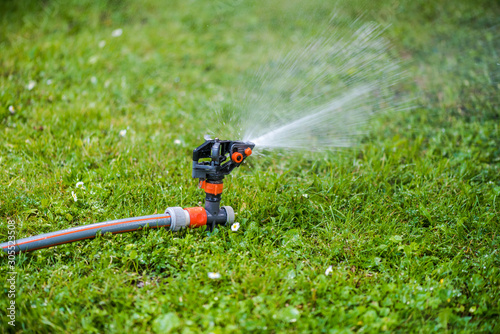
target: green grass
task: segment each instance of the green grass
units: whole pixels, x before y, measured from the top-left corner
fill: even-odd
[[[18,238],[104,220],[162,212],[167,206],[196,206],[204,197],[191,178],[191,153],[208,129],[219,130],[210,108],[214,100],[233,95],[233,87],[278,45],[299,43],[315,33],[336,5],[346,23],[364,11],[363,20],[389,25],[385,35],[394,44],[394,56],[404,59],[408,79],[396,89],[414,100],[414,110],[378,117],[360,146],[340,153],[326,152],[311,155],[252,157],[227,180],[222,202],[235,208],[242,227],[236,234],[225,228],[210,235],[199,229],[175,234],[153,230],[101,237],[17,256],[16,329],[11,328],[3,316],[0,328],[5,332],[117,332],[197,333],[266,332],[328,333],[343,332],[500,332],[500,292],[500,122],[499,93],[500,7],[497,1],[385,1],[374,4],[351,2],[347,5],[316,2],[301,6],[289,2],[239,1],[73,1],[6,1],[0,5],[0,240],[7,240],[7,219],[14,219]],[[7,258],[3,255],[0,276],[7,296]],[[0,309],[5,313],[9,299],[0,297]],[[209,280],[207,272],[220,272],[220,280]],[[121,37],[111,37],[113,29],[124,29]],[[85,182],[86,191],[75,187],[77,181]],[[79,201],[74,202],[70,192],[75,191]],[[31,90],[26,88],[30,81],[37,83]]]

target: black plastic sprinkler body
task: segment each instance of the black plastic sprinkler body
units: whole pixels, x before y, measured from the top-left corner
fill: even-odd
[[[220,208],[221,195],[223,190],[223,180],[226,175],[230,174],[233,169],[240,166],[247,157],[251,155],[255,144],[250,142],[221,140],[217,138],[211,140],[207,140],[201,145],[193,151],[193,162],[192,177],[199,179],[199,184],[200,188],[204,189],[206,194],[205,201],[206,221],[207,229],[212,231],[216,225],[230,223],[234,222],[234,212],[232,208],[227,206]],[[208,161],[201,161],[201,159],[211,159]]]
[[[251,155],[255,144],[249,142],[222,140],[217,139],[207,140],[193,151],[193,164],[192,177],[199,179],[199,187],[204,189],[206,194],[205,201],[205,207],[193,207],[184,209],[180,207],[168,207],[164,214],[127,218],[80,226],[68,229],[34,236],[17,240],[10,240],[0,244],[0,248],[10,255],[15,253],[31,251],[85,239],[94,238],[97,234],[110,232],[114,234],[138,230],[147,226],[151,228],[169,227],[171,231],[177,231],[187,227],[191,228],[205,226],[211,231],[218,225],[232,224],[235,218],[233,209],[228,206],[220,207],[221,196],[223,188],[223,180],[226,175],[230,174],[233,169],[240,166],[247,157]]]

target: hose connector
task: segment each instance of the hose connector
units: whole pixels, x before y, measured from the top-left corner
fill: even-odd
[[[182,208],[180,207],[170,207],[166,209],[165,213],[170,215],[171,219],[170,230],[173,231],[178,231],[185,228],[190,225],[190,220],[189,213]]]
[[[229,206],[223,206],[219,209],[217,205],[217,209],[213,212],[207,211],[207,209],[203,207],[192,207],[184,209],[180,207],[168,207],[164,213],[170,215],[170,231],[178,231],[188,227],[191,228],[206,226],[211,231],[217,225],[230,225],[234,223],[235,219],[235,214],[233,208]]]

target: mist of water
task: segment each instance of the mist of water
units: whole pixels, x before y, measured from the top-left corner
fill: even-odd
[[[247,83],[246,93],[237,115],[243,140],[253,141],[257,148],[271,149],[276,148],[317,150],[352,146],[367,128],[366,123],[375,112],[386,111],[402,108],[399,100],[393,90],[395,84],[403,77],[399,62],[389,55],[389,43],[381,36],[385,29],[375,23],[361,24],[356,21],[346,27],[335,26],[335,16],[327,27],[320,35],[313,38],[303,45],[289,48],[280,52],[273,61],[262,67]]]

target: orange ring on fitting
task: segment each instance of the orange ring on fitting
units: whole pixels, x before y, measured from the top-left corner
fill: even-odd
[[[205,190],[205,192],[210,194],[217,195],[222,193],[223,191],[223,183],[215,184],[217,183],[210,183],[205,181],[201,181],[200,184],[200,188]]]

